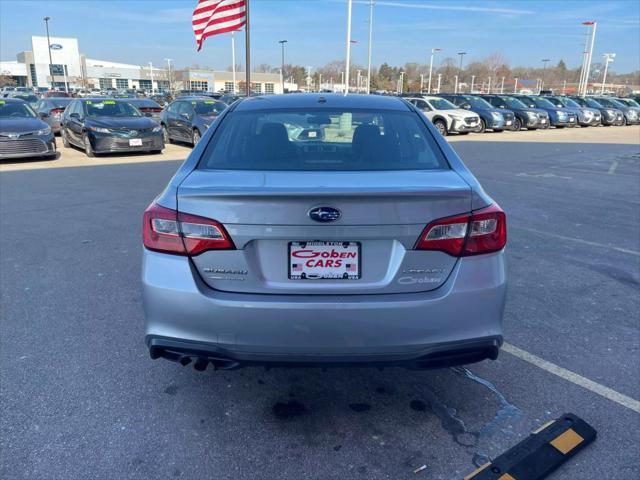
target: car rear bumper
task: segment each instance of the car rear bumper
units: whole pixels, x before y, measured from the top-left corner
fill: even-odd
[[[228,293],[214,290],[204,284],[188,258],[144,250],[142,277],[145,316],[145,339],[153,358],[162,357],[177,361],[202,358],[219,359],[219,365],[270,364],[304,365],[315,364],[396,364],[438,366],[472,362],[496,357],[502,338],[502,320],[506,289],[504,252],[460,259],[446,282],[435,290],[420,293],[369,295],[273,295]]]

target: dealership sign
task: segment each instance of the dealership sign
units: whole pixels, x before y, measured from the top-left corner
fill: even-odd
[[[62,45],[58,44],[51,44],[50,47],[53,50],[60,50],[64,47]]]

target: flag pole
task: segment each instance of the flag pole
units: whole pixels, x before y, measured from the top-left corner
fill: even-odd
[[[351,28],[352,6],[352,0],[348,0],[347,25],[346,53],[345,68],[345,88],[344,93],[346,96],[349,92],[349,84],[350,62],[350,57],[351,35]]]
[[[231,34],[232,56],[232,71],[233,89],[231,93],[236,94],[237,91],[236,86],[236,69],[235,48],[235,32],[232,31]]]
[[[245,37],[245,51],[246,53],[245,80],[246,86],[245,84],[246,97],[249,97],[251,93],[250,72],[250,24],[249,5],[250,1],[246,0],[246,14]]]

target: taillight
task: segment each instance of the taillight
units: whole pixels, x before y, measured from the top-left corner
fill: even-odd
[[[214,220],[194,215],[178,212],[153,203],[144,211],[143,222],[143,245],[150,250],[173,254],[194,256],[208,250],[235,249],[234,245],[223,226]]]
[[[416,245],[417,250],[434,250],[443,251],[454,256],[465,256],[489,253],[501,250],[506,244],[507,235],[506,230],[506,216],[504,212],[496,203],[488,207],[467,214],[439,219],[427,225]]]

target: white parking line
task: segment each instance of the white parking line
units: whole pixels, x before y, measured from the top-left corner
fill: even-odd
[[[503,350],[539,368],[566,380],[634,411],[640,414],[640,401],[634,399],[618,392],[610,388],[588,379],[578,374],[554,364],[537,356],[508,343],[505,342],[502,347]]]
[[[633,255],[640,256],[640,252],[619,247],[607,244],[603,244],[589,241],[577,238],[564,236],[557,234],[545,231],[533,229],[529,229],[517,227],[517,229],[533,233],[537,233],[564,240],[566,240],[593,246],[615,250],[620,252]]]

